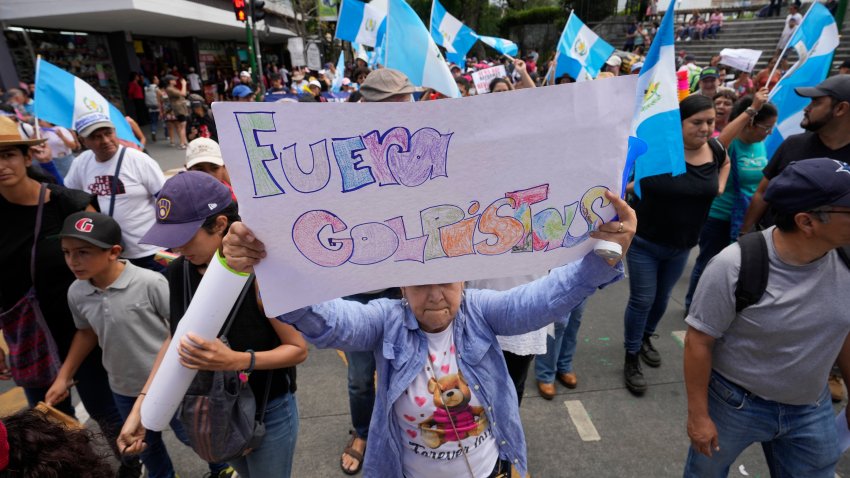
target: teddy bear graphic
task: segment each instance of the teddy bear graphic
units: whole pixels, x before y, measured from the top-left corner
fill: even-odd
[[[426,446],[435,449],[448,442],[460,441],[471,436],[477,436],[483,433],[488,427],[488,422],[482,406],[470,406],[471,392],[461,373],[446,375],[436,380],[432,378],[428,383],[428,391],[432,393],[436,409],[432,416],[419,423],[421,437]],[[454,431],[451,424],[454,423]]]

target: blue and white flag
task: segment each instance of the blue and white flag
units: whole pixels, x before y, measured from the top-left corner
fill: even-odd
[[[345,55],[343,51],[341,51],[339,57],[338,62],[336,66],[336,74],[333,81],[331,89],[333,93],[338,93],[341,89],[345,75]]]
[[[810,103],[810,98],[801,97],[793,90],[798,87],[813,87],[825,79],[830,69],[834,51],[839,43],[839,34],[834,18],[823,4],[815,2],[811,7],[789,41],[788,48],[794,48],[797,52],[799,59],[783,76],[770,94],[770,98],[779,111],[776,127],[765,143],[769,158],[788,136],[804,132],[800,125],[805,107]]]
[[[378,31],[385,19],[386,13],[368,4],[355,0],[342,0],[340,7],[335,37],[342,40],[374,47],[378,44]]]
[[[429,87],[448,97],[461,97],[456,83],[442,54],[425,26],[416,13],[405,0],[389,0],[386,40],[386,66],[405,73],[413,85]]]
[[[483,36],[477,36],[481,41],[503,54],[511,56],[515,56],[518,52],[518,46],[510,40],[495,37]]]
[[[430,33],[435,42],[446,49],[447,57],[452,61],[456,63],[458,58],[463,58],[466,54],[477,41],[478,37],[476,33],[450,14],[445,9],[438,0],[433,0],[430,21]]]
[[[615,48],[603,40],[580,20],[574,11],[570,16],[558,44],[557,50],[558,54],[555,78],[568,74],[577,81],[591,80],[596,77],[607,60],[614,52]]]
[[[35,117],[66,128],[73,129],[76,121],[79,117],[92,112],[98,112],[109,116],[110,120],[115,126],[116,135],[120,139],[139,144],[139,140],[135,136],[123,113],[108,101],[89,84],[83,80],[38,57],[36,69]]]
[[[643,67],[640,72],[637,85],[637,94],[627,161],[627,169],[634,163],[634,192],[640,197],[640,180],[646,177],[669,173],[675,175],[683,174],[686,170],[678,98],[673,25],[675,2],[671,1],[648,53]]]

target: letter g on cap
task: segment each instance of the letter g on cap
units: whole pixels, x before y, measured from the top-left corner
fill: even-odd
[[[81,232],[90,233],[93,229],[93,224],[92,219],[88,218],[80,218],[75,224],[75,229]]]

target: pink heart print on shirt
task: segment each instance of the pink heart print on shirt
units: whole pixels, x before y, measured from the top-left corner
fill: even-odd
[[[450,368],[448,364],[444,365],[442,365],[440,369],[444,374],[447,374],[449,372]]]
[[[434,354],[430,354],[429,356],[431,363],[434,363],[436,360],[436,356]]]
[[[450,353],[453,354],[455,353],[455,347],[453,343],[450,347]]]
[[[427,399],[426,398],[417,396],[418,397],[414,397],[414,399],[416,403],[419,407],[422,407],[427,401]]]
[[[416,438],[417,434],[417,432],[412,430],[405,430],[408,435],[412,438]]]
[[[403,415],[406,420],[411,422],[415,421],[415,417],[408,415],[404,414],[406,415]]]

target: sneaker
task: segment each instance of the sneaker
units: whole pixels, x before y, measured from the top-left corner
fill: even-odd
[[[829,388],[831,393],[832,401],[838,403],[836,402],[841,402],[844,398],[845,390],[845,386],[841,376],[834,374],[830,374],[828,381]]]
[[[648,335],[643,338],[639,354],[641,359],[649,366],[655,368],[659,367],[661,364],[661,358],[659,353],[653,345],[651,341],[651,337],[659,337],[656,335]]]
[[[625,386],[633,393],[638,394],[643,394],[647,388],[647,383],[642,373],[641,369],[640,360],[637,354],[632,354],[626,353],[624,371]]]
[[[217,473],[209,472],[203,475],[203,478],[234,478],[238,476],[235,471],[231,466],[229,466],[222,470]]]

